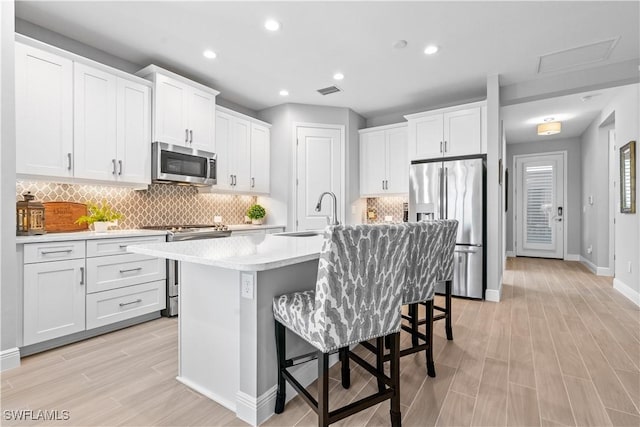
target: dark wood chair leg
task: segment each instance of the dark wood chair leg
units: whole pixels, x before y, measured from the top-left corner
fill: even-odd
[[[446,316],[445,320],[446,324],[446,334],[448,340],[453,340],[452,323],[451,297],[452,287],[452,280],[447,280],[446,283],[446,293],[445,300]]]
[[[426,302],[426,326],[427,344],[428,346],[426,350],[426,362],[427,372],[429,377],[436,377],[435,368],[433,357],[433,307],[434,303],[433,299]]]
[[[418,304],[417,303],[413,304],[410,304],[408,310],[409,308],[409,317],[411,318],[412,340],[412,346],[415,347],[419,345],[418,337],[414,333],[419,331]]]
[[[382,337],[376,338],[376,347],[377,351],[376,358],[376,367],[378,372],[384,375],[384,355],[385,351],[384,342],[386,340]],[[385,385],[383,380],[379,379],[377,381],[378,386],[378,390],[381,392],[385,389]],[[393,344],[390,340],[389,344],[392,346]]]
[[[275,323],[275,329],[276,347],[278,366],[278,376],[276,400],[274,413],[278,414],[282,413],[284,409],[286,397],[286,382],[283,373],[286,366],[286,351],[285,328],[281,323],[276,320]]]
[[[329,425],[329,354],[318,352],[318,413],[318,427],[325,427]]]
[[[343,388],[348,389],[350,386],[350,376],[349,353],[349,347],[344,347],[339,350],[339,354],[341,362],[341,376],[342,384]]]
[[[391,397],[390,414],[392,427],[401,427],[400,386],[400,349],[399,345],[400,339],[400,333],[391,334],[391,349],[390,372],[391,381],[394,392],[393,396]]]

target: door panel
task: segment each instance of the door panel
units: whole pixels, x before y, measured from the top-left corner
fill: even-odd
[[[251,191],[258,193],[269,193],[270,187],[269,183],[270,159],[270,132],[269,128],[253,123],[251,124],[251,148],[250,152],[251,160]]]
[[[383,182],[386,178],[385,163],[386,165],[385,132],[383,131],[367,133],[360,135],[361,139],[361,179],[361,194],[366,195],[371,195],[384,193]]]
[[[483,248],[479,247],[457,246],[454,253],[454,275],[452,283],[452,295],[462,296],[472,298],[483,298]],[[444,294],[446,290],[444,281],[436,284],[436,292]]]
[[[150,88],[139,84],[122,79],[118,79],[117,98],[117,133],[118,180],[122,182],[150,184],[151,174],[150,100]]]
[[[481,153],[481,122],[480,107],[445,113],[443,120],[444,126],[445,154],[447,156],[456,156],[476,154]]]
[[[189,128],[190,132],[189,139],[189,145],[193,148],[211,152],[215,152],[214,129],[215,101],[215,96],[205,92],[194,89],[189,90]]]
[[[154,141],[159,141],[171,144],[175,144],[183,146],[188,145],[188,133],[187,106],[189,88],[185,85],[168,77],[161,75],[157,75],[156,80],[155,106],[156,111],[154,115],[156,121],[154,125],[155,132],[154,137]]]
[[[414,221],[424,219],[443,219],[441,198],[442,184],[442,161],[411,165],[409,178],[410,182],[409,205],[409,221]]]
[[[444,196],[445,210],[448,219],[457,219],[459,224],[456,243],[481,245],[483,241],[483,159],[470,159],[468,160],[451,161],[443,163],[445,180],[444,185],[445,189]]]
[[[296,214],[297,230],[316,229],[324,228],[327,224],[326,217],[331,215],[333,209],[331,200],[327,196],[323,201],[321,212],[316,212],[315,207],[321,192],[330,191],[336,194],[338,219],[342,223],[341,210],[343,201],[341,175],[342,160],[341,155],[341,139],[342,133],[340,129],[303,127],[297,127],[297,144],[297,210]]]
[[[517,158],[516,162],[517,184],[517,209],[516,224],[517,230],[516,247],[517,255],[553,258],[563,258],[564,252],[564,223],[566,215],[563,204],[564,198],[564,154],[550,154],[549,155],[531,156]]]
[[[424,117],[416,120],[409,125],[414,127],[415,137],[415,151],[412,155],[411,159],[428,159],[436,157],[441,157],[443,153],[441,148],[441,144],[443,140],[443,114],[436,114],[436,115]]]
[[[403,128],[392,129],[386,130],[386,145],[388,162],[387,179],[387,193],[407,193],[409,189],[409,167],[407,130],[404,126]]]
[[[234,118],[233,123],[233,135],[232,145],[230,150],[233,158],[232,162],[233,168],[232,172],[235,176],[235,181],[234,190],[246,192],[250,190],[250,148],[251,124],[248,120],[244,120],[239,118]]]
[[[234,118],[230,115],[220,111],[216,113],[216,120],[215,133],[216,137],[217,171],[217,184],[214,188],[226,190],[231,189],[232,178],[231,178],[233,166],[232,167],[231,146],[232,134],[233,130],[232,125]]]

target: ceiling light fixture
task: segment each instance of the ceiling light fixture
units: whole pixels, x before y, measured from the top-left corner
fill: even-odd
[[[430,55],[435,54],[439,50],[438,46],[434,45],[430,45],[426,47],[424,51],[425,54]]]
[[[277,21],[272,19],[270,19],[265,22],[264,26],[267,30],[272,31],[277,31],[281,28],[281,24]]]
[[[213,59],[217,57],[217,55],[214,51],[210,50],[205,50],[203,53],[204,58]]]
[[[337,73],[335,73],[333,77],[336,80],[343,80],[344,78],[344,74],[343,74],[339,72]]]
[[[548,122],[546,123],[542,123],[537,126],[537,134],[540,136],[544,136],[557,134],[561,132],[561,122]]]
[[[285,97],[289,95],[289,92],[286,90],[280,90],[279,95]]]

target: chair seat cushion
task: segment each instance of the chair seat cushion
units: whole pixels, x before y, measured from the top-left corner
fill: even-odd
[[[275,319],[315,347],[321,350],[325,350],[320,335],[316,330],[316,326],[314,321],[315,305],[315,290],[305,291],[282,295],[273,299],[273,312]]]

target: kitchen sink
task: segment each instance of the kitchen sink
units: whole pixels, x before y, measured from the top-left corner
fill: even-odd
[[[273,236],[294,237],[309,237],[314,236],[323,235],[323,230],[304,230],[306,231],[286,232],[276,233],[272,234]]]

